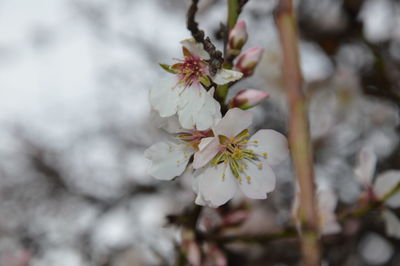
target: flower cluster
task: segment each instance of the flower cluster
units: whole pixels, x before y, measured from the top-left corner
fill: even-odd
[[[219,69],[215,75],[211,75],[210,70],[211,57],[203,48],[203,44],[191,39],[182,41],[183,58],[171,65],[160,64],[170,74],[161,84],[150,91],[150,102],[152,107],[170,129],[172,124],[176,124],[170,141],[156,143],[145,151],[145,155],[150,161],[149,174],[157,179],[166,180],[171,180],[187,171],[193,176],[193,190],[197,194],[196,203],[200,205],[206,205],[216,207],[224,204],[234,196],[237,190],[241,191],[247,196],[254,199],[265,199],[268,193],[275,189],[275,176],[271,167],[283,161],[288,155],[288,146],[286,138],[281,134],[273,130],[261,129],[251,136],[248,129],[252,122],[252,114],[248,111],[243,111],[256,105],[269,95],[265,92],[248,89],[242,90],[225,105],[225,98],[217,97],[216,91],[226,89],[243,78],[252,75],[262,55],[263,49],[256,46],[241,54],[239,54],[247,39],[246,25],[241,20],[230,33],[227,51],[229,58],[233,61],[237,55],[236,64]]]

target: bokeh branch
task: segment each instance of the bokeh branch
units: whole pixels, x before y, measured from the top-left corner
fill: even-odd
[[[318,218],[315,203],[315,191],[313,165],[309,128],[305,98],[302,89],[303,82],[300,68],[298,46],[297,26],[296,25],[292,0],[281,0],[275,12],[275,19],[279,31],[283,56],[283,69],[284,81],[287,92],[288,101],[290,108],[289,143],[296,177],[300,187],[300,212],[301,234],[301,242],[304,265],[311,266],[320,265],[320,254],[318,224]]]

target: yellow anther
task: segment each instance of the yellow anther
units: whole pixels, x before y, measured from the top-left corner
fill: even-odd
[[[266,153],[265,151],[263,154],[263,158],[264,156],[266,158],[268,155],[267,151]]]
[[[257,140],[252,141],[256,144],[258,144],[260,142]]]
[[[262,163],[258,163],[257,166],[259,169],[262,169],[263,165]]]
[[[233,151],[233,152],[231,156],[234,160],[239,160],[243,159],[244,153],[243,155],[243,151],[237,148]]]
[[[251,180],[251,176],[247,176],[246,178],[248,182],[249,184]]]

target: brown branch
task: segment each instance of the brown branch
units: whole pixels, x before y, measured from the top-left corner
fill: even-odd
[[[300,211],[301,233],[300,237],[304,265],[311,266],[316,266],[320,265],[320,252],[318,222],[318,217],[316,207],[314,176],[312,155],[305,97],[302,88],[303,82],[300,68],[298,46],[297,28],[294,15],[293,4],[291,0],[281,0],[279,3],[275,13],[275,19],[279,31],[283,56],[283,69],[284,81],[287,91],[288,103],[290,107],[289,136],[289,143],[296,177],[300,187]]]
[[[192,0],[191,6],[189,7],[187,15],[187,28],[191,33],[192,37],[199,43],[202,43],[205,50],[210,56],[210,58],[208,61],[209,65],[209,69],[211,76],[214,76],[218,70],[222,67],[224,60],[221,51],[217,50],[213,43],[211,41],[209,37],[205,37],[204,31],[199,29],[198,24],[195,20],[195,16],[198,10],[198,4],[199,0]]]

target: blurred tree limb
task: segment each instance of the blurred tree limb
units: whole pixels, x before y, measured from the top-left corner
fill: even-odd
[[[311,266],[315,266],[320,265],[320,254],[318,226],[318,216],[316,206],[313,164],[310,138],[309,125],[307,114],[306,102],[303,91],[303,82],[300,68],[297,29],[294,12],[293,4],[291,0],[281,0],[278,5],[275,11],[275,19],[279,32],[283,54],[283,69],[284,83],[287,90],[288,103],[290,107],[289,136],[289,141],[290,149],[294,166],[294,170],[300,189],[300,213],[301,233],[300,238],[304,265]]]

